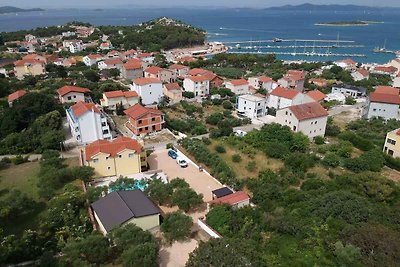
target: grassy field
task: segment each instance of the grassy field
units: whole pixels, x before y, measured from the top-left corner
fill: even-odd
[[[276,171],[283,166],[283,162],[279,160],[275,159],[269,158],[263,153],[259,151],[254,155],[254,158],[251,158],[247,155],[242,153],[238,150],[232,147],[222,143],[221,141],[212,140],[212,143],[207,147],[211,151],[215,151],[215,145],[222,144],[225,148],[226,152],[219,154],[224,160],[234,171],[239,179],[245,179],[257,177],[259,173],[265,170],[270,169]],[[246,169],[246,167],[250,161],[255,161],[257,166],[254,171],[250,171]],[[241,157],[241,162],[233,162],[231,157],[235,154],[239,154]]]

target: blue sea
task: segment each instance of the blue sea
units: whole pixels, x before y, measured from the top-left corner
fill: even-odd
[[[385,63],[396,56],[392,54],[372,53],[374,48],[386,45],[386,49],[395,51],[400,49],[400,12],[395,10],[391,11],[350,11],[346,12],[326,11],[285,11],[242,9],[181,9],[177,8],[155,9],[141,9],[106,9],[102,10],[78,9],[57,9],[40,12],[34,12],[0,15],[0,31],[13,31],[53,25],[61,25],[72,20],[87,22],[97,25],[126,25],[137,24],[155,18],[165,16],[180,20],[206,30],[209,41],[229,42],[233,52],[244,52],[263,53],[267,52],[306,53],[362,54],[366,57],[353,57],[357,62],[370,62]],[[367,26],[342,27],[338,26],[317,26],[316,23],[338,21],[355,21],[353,20],[374,21],[384,22]],[[341,57],[328,56],[327,57],[280,55],[279,58],[286,60],[300,60],[319,61],[335,60]],[[336,45],[333,43],[294,41],[295,40],[338,40],[354,42],[339,44],[340,45],[354,45],[362,47],[348,48],[319,48],[318,46]],[[285,41],[281,43],[270,42],[274,37],[293,41]],[[241,48],[236,50],[236,44],[242,41],[250,41],[246,43],[241,43]],[[287,48],[277,47],[266,47],[269,46],[284,46]],[[262,44],[261,40],[268,40]]]

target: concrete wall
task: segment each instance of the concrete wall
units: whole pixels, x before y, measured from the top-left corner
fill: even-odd
[[[136,91],[141,98],[144,105],[150,105],[154,103],[158,103],[160,102],[163,95],[162,84],[160,83],[150,83],[152,84],[139,85],[133,84],[131,88],[132,91]]]
[[[85,101],[84,93],[76,92],[70,92],[60,98],[62,104],[63,103],[72,103],[83,102]]]
[[[198,218],[197,223],[201,229],[202,229],[208,234],[212,237],[215,238],[222,238],[222,236],[220,235],[213,229],[200,219],[199,220]]]
[[[374,102],[369,102],[369,104],[365,106],[364,116],[369,119],[373,117],[381,117],[387,120],[390,119],[399,119],[399,105],[393,104],[378,103]]]

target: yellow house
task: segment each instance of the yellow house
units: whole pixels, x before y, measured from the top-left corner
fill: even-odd
[[[45,73],[45,62],[41,60],[31,59],[22,59],[24,60],[19,60],[14,63],[15,76],[19,79],[23,79],[24,76],[29,75],[35,76],[37,75],[41,75]]]
[[[387,133],[387,134],[384,145],[383,150],[387,154],[397,158],[398,157],[400,157],[400,128]]]
[[[140,144],[136,140],[125,137],[119,137],[111,141],[103,140],[98,140],[86,146],[84,150],[84,161],[86,166],[93,167],[97,177],[115,176],[123,176],[140,173],[143,167],[147,165],[146,153],[142,149]]]
[[[154,204],[140,189],[134,189],[136,190],[122,191],[115,191],[91,204],[95,219],[99,227],[99,230],[105,235],[114,228],[119,226],[133,223],[144,230],[148,230],[153,228],[159,226],[160,222],[159,220],[160,212],[158,208]]]

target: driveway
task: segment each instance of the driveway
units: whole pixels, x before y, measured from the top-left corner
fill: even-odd
[[[169,180],[174,179],[178,177],[184,179],[190,186],[194,190],[199,194],[199,193],[203,194],[205,202],[212,200],[212,196],[211,191],[222,187],[222,185],[212,177],[204,172],[199,172],[198,168],[190,161],[187,168],[182,168],[177,164],[175,160],[168,156],[167,149],[160,149],[154,151],[148,158],[148,162],[151,170],[162,170],[167,176]]]
[[[198,242],[194,239],[190,239],[189,241],[183,242],[174,242],[171,246],[167,247],[163,246],[160,250],[159,254],[160,256],[160,266],[163,267],[183,267],[189,258],[189,254],[197,247]]]

